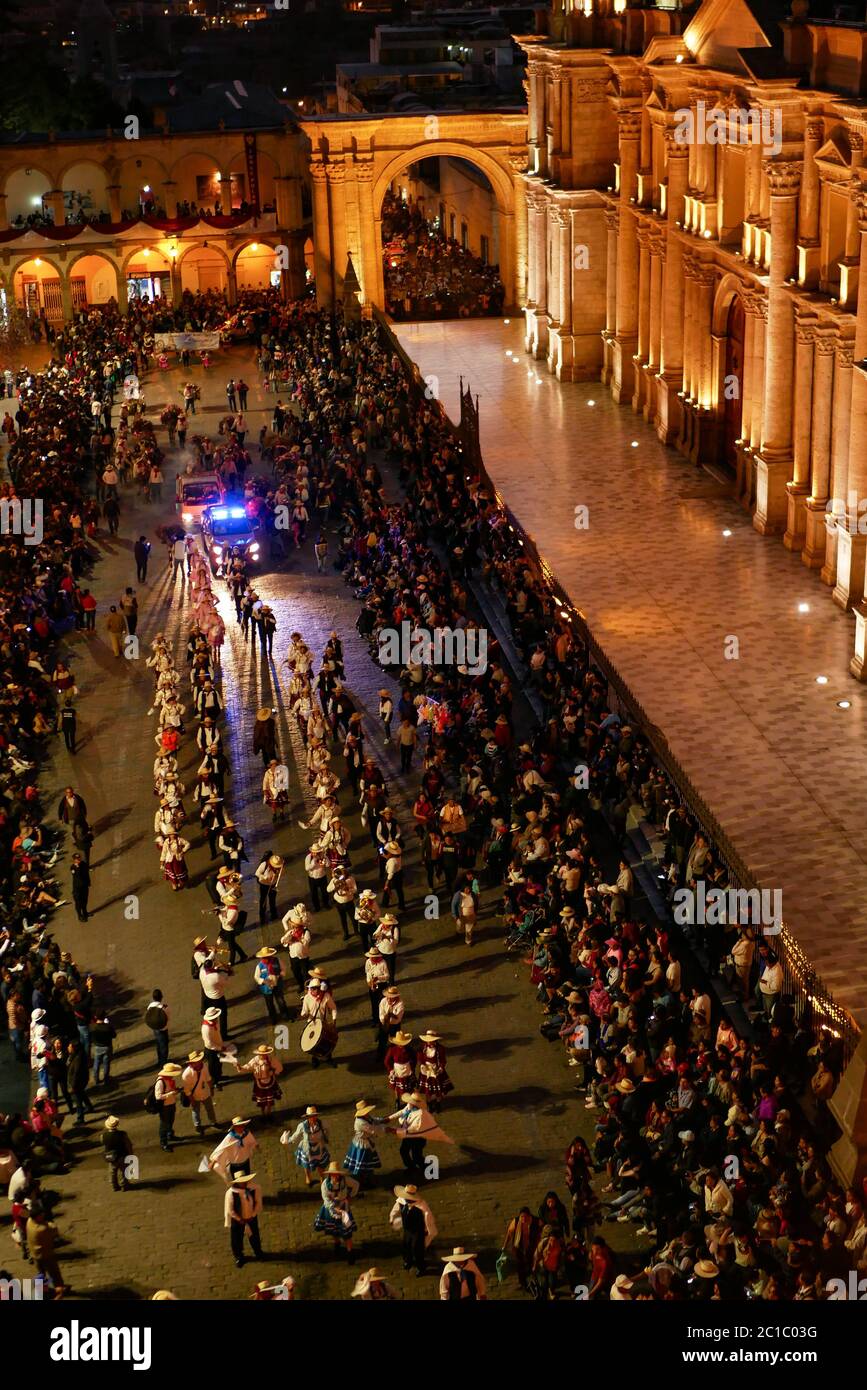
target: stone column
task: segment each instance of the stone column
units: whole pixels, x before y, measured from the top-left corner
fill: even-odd
[[[63,193],[61,189],[55,189],[44,195],[43,203],[52,210],[54,225],[59,227],[65,224],[66,220]]]
[[[819,243],[820,188],[819,169],[814,159],[823,139],[823,123],[821,119],[807,118],[805,124],[803,173],[799,209],[799,246],[807,250],[818,249]],[[804,283],[813,285],[817,279],[819,258],[808,255],[804,257]]]
[[[329,162],[326,167],[328,180],[328,195],[331,217],[332,256],[335,305],[342,302],[344,278],[346,272],[348,256],[348,247],[346,229],[345,165],[341,157]]]
[[[867,257],[867,187],[859,193],[856,204],[859,218],[860,252],[859,267],[859,291],[852,360],[858,364],[851,374],[851,398],[848,457],[848,490],[855,495],[859,516],[867,516],[867,393]],[[862,609],[865,595],[865,548],[867,537],[857,534],[851,537],[856,552],[849,588],[852,602],[857,602]],[[865,524],[863,520],[855,529],[860,530]],[[840,588],[840,568],[836,587]],[[861,587],[855,592],[855,583]]]
[[[793,478],[787,485],[787,524],[782,543],[787,549],[798,552],[802,549],[805,539],[806,511],[806,499],[810,489],[812,389],[813,375],[813,352],[815,319],[801,319],[796,314],[795,329],[796,340],[795,359],[793,444]]]
[[[637,346],[638,298],[638,251],[636,218],[632,210],[637,192],[638,149],[641,125],[640,110],[626,110],[618,113],[620,160],[620,220],[619,225],[616,324],[614,348],[612,396],[620,404],[632,397],[635,377],[633,357]]]
[[[651,258],[650,297],[650,330],[646,395],[644,406],[644,418],[650,422],[656,418],[657,386],[657,373],[660,367],[662,316],[662,284],[665,261],[665,239],[657,233],[652,238],[650,246]]]
[[[754,368],[755,342],[755,323],[756,317],[752,304],[752,298],[747,292],[741,295],[744,306],[745,315],[744,356],[742,388],[741,441],[748,444],[750,437],[750,425],[752,405],[752,380]]]
[[[606,319],[603,334],[603,357],[601,375],[601,380],[604,385],[609,385],[613,378],[613,347],[616,322],[618,239],[619,210],[617,205],[607,205],[605,209],[606,233]]]
[[[825,583],[834,586],[833,598],[844,606],[836,591],[839,583],[849,565],[857,562],[857,554],[852,558],[853,542],[859,538],[849,534],[850,516],[855,515],[853,526],[857,531],[857,506],[849,507],[851,494],[849,487],[849,434],[852,387],[853,347],[851,339],[844,339],[839,332],[835,336],[835,366],[831,429],[831,478],[826,558],[820,576]]]
[[[276,222],[279,229],[295,230],[302,225],[302,206],[301,179],[297,174],[279,176],[275,181],[276,195]]]
[[[665,269],[663,288],[660,363],[657,384],[657,431],[659,439],[669,444],[679,434],[681,409],[678,393],[682,388],[684,312],[683,241],[675,225],[683,220],[688,171],[688,147],[675,140],[673,131],[665,131],[665,144],[667,155],[667,219]]]
[[[525,187],[525,198],[527,213],[527,270],[526,309],[534,309],[536,305],[537,285],[537,277],[536,254],[537,250],[536,225],[539,198],[536,191]]]
[[[311,162],[311,175],[313,183],[314,253],[314,268],[317,305],[321,308],[331,308],[334,304],[334,292],[331,235],[329,214],[328,183],[325,164],[319,160]]]
[[[840,1127],[841,1135],[829,1151],[828,1160],[835,1177],[842,1188],[858,1188],[867,1172],[867,1032],[862,1032],[856,1051],[845,1069],[829,1104],[829,1110]]]
[[[760,292],[753,297],[754,314],[756,319],[754,331],[754,369],[752,377],[752,397],[750,446],[754,453],[759,449],[763,429],[765,364],[766,356],[766,328],[768,320],[768,311],[767,300]]]
[[[542,174],[546,173],[547,155],[545,102],[545,79],[544,70],[539,68],[537,64],[528,62],[530,153],[530,168],[533,173]]]
[[[559,184],[559,171],[561,144],[562,68],[554,67],[549,70],[548,89],[550,96],[550,106],[546,116],[546,137],[548,156],[548,169],[551,177]]]
[[[562,187],[572,187],[572,84],[568,68],[562,70],[561,97],[561,131],[559,144],[561,157],[560,162],[560,183]]]
[[[514,201],[515,251],[515,307],[519,309],[523,308],[528,298],[528,210],[526,202],[526,186],[522,175],[526,172],[527,154],[523,151],[509,155],[509,160],[513,178]]]
[[[686,254],[683,259],[682,271],[683,281],[684,331],[683,358],[681,388],[683,394],[689,401],[692,397],[695,362],[695,312],[694,301],[695,279],[695,258]]]
[[[561,266],[559,246],[560,230],[561,226],[560,219],[561,210],[556,203],[550,202],[548,206],[546,255],[548,264],[548,277],[546,299],[550,327],[559,327],[560,295],[560,280]]]
[[[648,229],[640,226],[637,232],[639,251],[638,322],[638,332],[632,401],[633,411],[642,412],[647,398],[645,373],[649,359],[650,329],[650,298],[651,292],[650,277],[650,234]]]
[[[562,334],[571,334],[572,326],[572,277],[573,263],[572,240],[572,223],[571,214],[568,208],[564,207],[558,210],[557,220],[559,233],[559,299],[558,318]]]
[[[161,183],[163,204],[167,217],[172,218],[177,215],[176,182],[172,180],[166,180]],[[231,198],[231,182],[227,181],[224,186],[230,191],[227,196]],[[224,207],[224,213],[231,210]],[[223,176],[228,180],[228,175]]]
[[[237,270],[233,267],[227,270],[227,297],[229,305],[232,306],[237,303]]]
[[[708,264],[697,264],[695,272],[696,284],[695,310],[697,345],[697,372],[693,394],[702,409],[708,410],[714,397],[711,382],[713,354],[712,323],[714,288],[716,278],[713,266]]]
[[[806,501],[805,538],[801,556],[803,563],[812,569],[822,568],[825,559],[827,535],[826,512],[830,486],[832,404],[833,400],[835,343],[833,333],[814,332],[813,382],[812,399],[810,484],[810,494]]]
[[[107,185],[107,190],[109,201],[109,216],[112,223],[117,223],[121,221],[122,208],[121,207],[121,184]]]
[[[69,323],[72,319],[74,313],[71,288],[68,272],[63,270],[60,276],[61,295],[63,319],[65,323]]]
[[[381,260],[382,252],[375,233],[372,188],[374,172],[373,162],[371,158],[357,159],[353,167],[356,182],[361,240],[361,266],[356,268],[361,272],[362,304],[371,304],[375,300],[377,281],[377,263]]]
[[[757,498],[753,524],[762,535],[783,531],[787,516],[787,483],[792,479],[792,403],[794,356],[794,317],[792,297],[785,283],[795,270],[797,198],[800,184],[800,165],[793,161],[767,160],[764,165],[771,199],[771,259],[768,290],[768,323],[764,394],[764,415],[760,453],[757,463]]]

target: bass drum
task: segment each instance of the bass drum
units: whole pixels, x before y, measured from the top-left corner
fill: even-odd
[[[305,1054],[313,1052],[322,1040],[324,1031],[323,1023],[320,1019],[315,1019],[308,1023],[304,1029],[301,1036],[301,1049]]]

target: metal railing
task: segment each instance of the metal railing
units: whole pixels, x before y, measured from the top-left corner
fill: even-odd
[[[591,633],[586,620],[540,554],[535,542],[518,520],[486,471],[480,447],[478,402],[460,380],[461,413],[458,422],[452,421],[438,400],[443,419],[478,476],[482,487],[492,496],[523,543],[523,557],[543,581],[561,617],[568,620],[607,682],[612,708],[643,734],[676,793],[713,848],[714,856],[725,866],[731,887],[745,890],[758,889],[758,884],[715,815],[693,785],[691,779],[671,749],[662,730],[652,722],[635,693]],[[837,1002],[784,922],[780,934],[773,936],[773,947],[783,968],[784,992],[792,998],[798,1019],[815,1034],[825,1028],[841,1040],[846,1063],[857,1047],[861,1029],[849,1011]],[[425,400],[425,384],[418,367],[396,338],[385,316],[377,309],[372,311],[384,340],[403,362],[412,387]]]

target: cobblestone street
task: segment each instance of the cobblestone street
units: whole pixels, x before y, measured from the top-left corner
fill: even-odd
[[[299,1050],[300,1024],[291,1023],[280,1104],[269,1126],[258,1120],[248,1078],[229,1077],[217,1100],[219,1130],[196,1142],[189,1111],[179,1111],[180,1141],[171,1155],[159,1150],[156,1118],[143,1111],[143,1097],[157,1070],[152,1039],[142,1016],[153,987],[162,987],[171,1013],[171,1060],[182,1061],[199,1041],[199,987],[189,974],[192,938],[212,928],[204,877],[211,866],[190,795],[197,761],[191,736],[182,743],[181,772],[187,787],[190,887],[175,896],[160,876],[153,839],[151,676],[143,663],[155,632],[167,632],[181,668],[189,611],[184,577],[172,582],[154,527],[172,518],[176,453],[171,453],[162,506],[149,507],[124,489],[120,537],[100,540],[94,590],[100,602],[96,638],[73,637],[70,648],[78,685],[80,749],[73,758],[57,745],[44,783],[55,800],[69,782],[84,796],[96,835],[92,858],[91,919],[79,925],[69,905],[55,917],[55,937],[97,978],[99,994],[109,998],[119,1034],[111,1084],[91,1092],[97,1109],[86,1128],[73,1130],[74,1167],[57,1181],[61,1265],[78,1298],[146,1297],[162,1286],[185,1298],[246,1297],[258,1279],[294,1275],[300,1299],[349,1297],[357,1271],[376,1262],[410,1299],[435,1298],[440,1254],[459,1244],[477,1252],[493,1297],[522,1297],[513,1274],[499,1287],[493,1269],[507,1221],[524,1202],[534,1209],[552,1186],[566,1199],[561,1157],[573,1134],[590,1130],[560,1048],[551,1047],[538,1034],[539,1013],[524,964],[506,954],[489,893],[472,950],[456,936],[445,895],[438,922],[423,917],[425,882],[415,854],[410,808],[417,779],[398,776],[396,750],[383,749],[375,693],[384,680],[354,628],[359,606],[337,571],[316,576],[311,537],[276,573],[264,573],[256,587],[279,619],[273,659],[247,647],[221,582],[227,639],[223,652],[226,745],[231,767],[226,802],[247,840],[245,903],[252,924],[257,916],[251,877],[263,849],[272,847],[288,858],[279,899],[280,916],[307,889],[302,858],[311,837],[296,828],[306,806],[298,771],[300,739],[288,725],[279,669],[292,629],[301,631],[318,660],[332,628],[344,640],[348,687],[364,713],[368,745],[380,761],[407,843],[408,912],[400,914],[403,939],[397,969],[413,1034],[433,1025],[443,1034],[455,1091],[443,1109],[442,1125],[457,1145],[431,1147],[442,1167],[426,1193],[440,1228],[429,1277],[420,1281],[402,1272],[399,1238],[388,1225],[392,1186],[404,1178],[394,1137],[381,1140],[383,1167],[373,1191],[357,1205],[356,1272],[312,1228],[319,1188],[308,1189],[278,1135],[315,1102],[329,1131],[332,1156],[342,1161],[351,1136],[355,1100],[366,1095],[386,1115],[392,1099],[373,1049],[360,944],[343,944],[336,912],[317,913],[312,956],[330,969],[340,1016],[339,1067],[312,1072]],[[262,1227],[266,1264],[234,1268],[223,1224],[223,1183],[197,1168],[236,1114],[252,1116],[260,1146],[254,1164],[266,1196]],[[262,703],[277,706],[282,750],[291,771],[292,820],[275,831],[261,797],[261,760],[251,751],[254,714]],[[251,353],[235,349],[207,376],[190,430],[216,434],[227,376],[241,372],[251,384],[248,418],[252,442],[274,405],[259,386]],[[136,575],[131,545],[141,532],[154,542],[147,585],[139,585],[141,660],[114,659],[105,628],[105,613]],[[229,992],[232,1035],[244,1060],[272,1034],[261,997],[253,988],[253,961],[237,967]],[[98,1142],[106,1114],[119,1114],[139,1154],[140,1178],[127,1194],[112,1194]],[[345,784],[340,799],[353,837],[350,852],[359,887],[378,887],[375,853]],[[146,381],[149,415],[157,416],[182,379],[177,372]],[[278,925],[250,930],[241,938],[247,952],[278,942]],[[57,867],[64,889],[68,885],[69,845]],[[8,1264],[15,1274],[26,1268],[9,1243]],[[337,747],[333,766],[343,776],[343,760]]]

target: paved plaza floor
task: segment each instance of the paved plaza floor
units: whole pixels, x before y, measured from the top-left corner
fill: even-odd
[[[783,916],[835,998],[863,1022],[867,1016],[867,691],[848,675],[855,619],[834,606],[829,589],[781,544],[781,538],[761,538],[721,483],[662,444],[641,417],[613,403],[600,383],[560,383],[524,353],[522,319],[398,325],[397,335],[454,420],[458,418],[459,377],[480,396],[481,444],[487,471],[649,716],[763,888],[782,890]],[[576,529],[576,506],[588,508],[588,528]]]
[[[57,741],[43,779],[50,808],[68,782],[84,795],[95,831],[90,921],[79,924],[70,906],[59,910],[54,935],[95,978],[120,1030],[111,1086],[91,1092],[98,1111],[70,1135],[75,1162],[70,1174],[50,1182],[62,1195],[55,1215],[65,1243],[57,1253],[76,1298],[146,1297],[162,1286],[184,1298],[247,1297],[259,1278],[296,1277],[299,1298],[347,1298],[358,1271],[377,1263],[411,1300],[437,1297],[434,1276],[419,1280],[402,1272],[398,1237],[387,1224],[394,1183],[404,1180],[395,1139],[381,1142],[384,1167],[374,1191],[356,1204],[358,1263],[353,1271],[312,1228],[319,1189],[309,1191],[277,1136],[314,1102],[324,1117],[335,1158],[342,1160],[350,1138],[355,1100],[365,1095],[385,1114],[391,1107],[384,1072],[375,1058],[359,945],[344,945],[334,911],[316,914],[313,957],[332,971],[341,1027],[338,1069],[310,1070],[299,1050],[300,1024],[291,1024],[281,1102],[270,1126],[256,1121],[249,1078],[232,1078],[216,1099],[220,1131],[196,1142],[188,1110],[179,1115],[181,1142],[171,1154],[159,1150],[156,1118],[143,1111],[143,1096],[157,1073],[152,1035],[141,1019],[152,988],[162,987],[171,1013],[171,1058],[182,1062],[199,1041],[199,988],[189,972],[192,939],[213,926],[204,880],[211,863],[195,818],[189,827],[191,887],[175,895],[159,874],[153,836],[151,677],[143,662],[113,658],[103,622],[109,605],[135,577],[132,543],[144,531],[154,543],[147,585],[140,585],[142,656],[157,631],[169,634],[182,670],[190,611],[184,579],[171,580],[154,527],[173,516],[174,453],[161,505],[147,506],[125,488],[119,538],[101,536],[93,586],[100,603],[96,638],[72,637],[69,651],[79,687],[79,751],[71,757]],[[408,900],[397,972],[413,1033],[434,1025],[444,1036],[455,1090],[440,1118],[457,1145],[435,1149],[442,1170],[426,1192],[441,1230],[434,1256],[460,1245],[478,1252],[493,1297],[521,1298],[514,1274],[498,1287],[493,1269],[508,1219],[526,1202],[535,1208],[550,1187],[566,1198],[562,1154],[576,1131],[591,1137],[592,1120],[581,1104],[561,1048],[538,1036],[539,1011],[524,964],[506,955],[489,893],[476,943],[470,951],[456,936],[444,895],[439,922],[422,917],[424,881],[415,857],[407,855]],[[375,694],[383,679],[354,628],[359,606],[337,572],[316,576],[311,540],[276,573],[264,574],[257,586],[279,621],[272,661],[246,647],[227,597],[222,604],[228,631],[223,667],[227,746],[234,775],[227,782],[228,807],[247,837],[250,876],[264,848],[272,846],[288,858],[279,903],[281,915],[307,888],[302,859],[310,838],[294,825],[306,808],[296,769],[300,745],[289,731],[278,669],[293,629],[301,630],[318,658],[333,627],[345,641],[348,685],[363,710],[369,739],[382,763],[408,844],[412,841],[410,808],[416,782],[398,777],[394,752],[382,750]],[[266,1197],[262,1228],[267,1263],[235,1269],[223,1225],[223,1182],[197,1168],[236,1113],[253,1117],[260,1145],[255,1164]],[[292,770],[292,823],[275,831],[261,800],[262,761],[251,752],[254,711],[264,703],[278,706],[282,747]],[[251,353],[236,349],[204,380],[202,408],[189,427],[216,435],[227,376],[243,374],[250,383],[249,438],[254,441],[274,402],[259,389]],[[238,966],[229,990],[232,1032],[243,1058],[272,1036],[261,997],[252,990],[252,963]],[[119,1114],[140,1159],[140,1177],[129,1193],[112,1194],[98,1142],[104,1119]],[[352,807],[353,867],[360,886],[377,886],[376,857]],[[182,379],[175,373],[146,382],[149,410],[155,418]],[[190,790],[198,760],[190,737],[182,748],[181,773]],[[242,940],[249,953],[278,938],[274,927],[246,932]],[[631,1227],[606,1226],[614,1247],[635,1248]],[[7,1236],[6,1264],[14,1274],[27,1270]],[[68,890],[68,847],[56,870]],[[248,880],[244,903],[255,923],[255,898]]]

